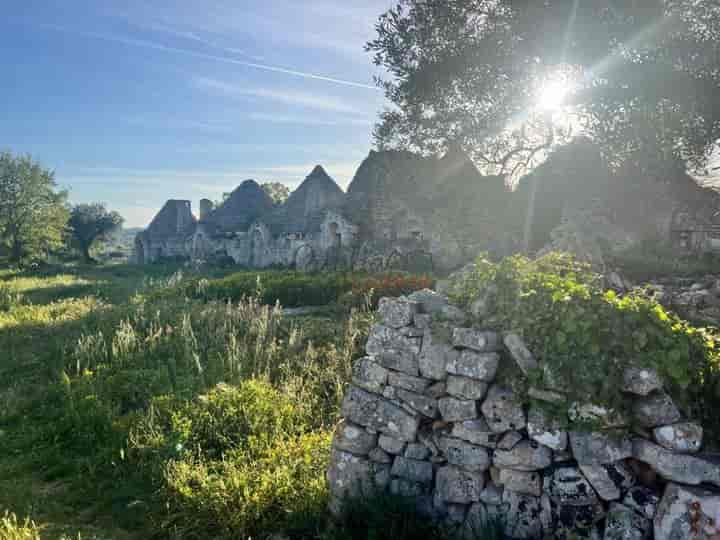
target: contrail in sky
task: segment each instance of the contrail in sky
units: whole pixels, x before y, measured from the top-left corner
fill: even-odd
[[[84,31],[48,24],[41,24],[40,26],[60,32],[74,34],[86,37],[124,44],[131,46],[140,47],[174,53],[247,67],[272,72],[285,74],[303,78],[322,81],[340,85],[380,91],[377,86],[300,71],[285,68],[266,64],[235,59],[191,50],[164,45],[156,42],[108,34]]]

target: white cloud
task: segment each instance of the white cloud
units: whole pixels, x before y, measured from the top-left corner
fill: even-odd
[[[242,66],[260,70],[284,74],[302,78],[316,80],[341,85],[377,91],[379,90],[376,86],[366,83],[337,78],[279,66],[248,61],[191,50],[167,45],[148,40],[138,39],[111,33],[90,32],[51,24],[41,24],[37,26],[65,33],[69,33],[86,37],[119,43],[131,46],[139,47],[173,53]]]
[[[269,88],[249,88],[244,86],[206,77],[195,76],[191,81],[193,87],[220,95],[234,98],[251,97],[269,100],[287,105],[347,114],[367,116],[373,116],[372,112],[352,104],[346,99],[331,96],[292,90],[281,90]]]
[[[348,117],[338,117],[326,120],[320,118],[307,116],[296,116],[271,113],[252,113],[247,116],[252,120],[274,123],[310,125],[321,126],[340,126],[345,125],[368,126],[373,124],[373,120],[367,119]]]

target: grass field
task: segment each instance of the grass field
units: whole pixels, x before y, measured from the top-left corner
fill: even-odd
[[[392,274],[373,276],[344,273],[308,274],[276,270],[262,271],[204,270],[201,275],[176,266],[133,266],[121,264],[100,266],[67,265],[29,271],[0,269],[0,540],[31,539],[261,538],[277,531],[293,538],[347,538],[342,531],[327,529],[325,472],[331,434],[350,372],[351,360],[357,357],[372,319],[370,308],[380,295],[396,295],[432,285],[429,277]],[[313,305],[312,314],[286,316],[279,303],[292,306]]]
[[[234,303],[190,297],[179,292],[198,279],[171,266],[136,267],[122,265],[101,267],[66,267],[34,273],[0,269],[0,518],[0,539],[28,538],[121,539],[159,537],[206,538],[210,527],[215,537],[237,537],[273,527],[271,518],[278,507],[297,508],[297,515],[287,517],[301,528],[318,528],[325,502],[322,478],[329,437],[351,360],[369,319],[333,307],[302,318],[285,318],[279,310],[249,299],[236,298]],[[248,465],[264,460],[276,478],[264,477]],[[234,476],[235,489],[215,482],[221,468],[225,478]],[[228,271],[203,275],[203,279],[222,278]],[[237,497],[247,492],[247,500],[216,500]],[[271,483],[283,481],[282,491]]]

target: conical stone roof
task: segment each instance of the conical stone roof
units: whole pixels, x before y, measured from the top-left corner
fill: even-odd
[[[291,232],[311,232],[318,229],[324,212],[329,209],[339,208],[343,202],[345,195],[338,185],[327,173],[322,166],[317,165],[296,190],[290,196],[286,202],[269,216],[267,220],[270,227],[274,234],[279,234]]]
[[[225,202],[205,218],[204,222],[214,226],[220,231],[242,231],[247,229],[251,223],[268,214],[273,208],[273,201],[255,180],[246,180],[232,192]]]

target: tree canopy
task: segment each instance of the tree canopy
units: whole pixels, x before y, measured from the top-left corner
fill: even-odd
[[[520,0],[399,0],[398,5],[381,16],[377,25],[377,37],[366,45],[377,65],[384,67],[389,76],[378,81],[394,107],[383,112],[374,134],[378,147],[409,149],[426,153],[438,153],[457,143],[486,171],[519,177],[555,147],[581,132],[599,144],[612,166],[627,162],[660,163],[679,160],[701,167],[720,134],[720,4],[710,0]],[[558,96],[561,107],[543,108],[542,94],[561,90],[568,95]]]
[[[69,225],[71,229],[73,238],[86,261],[92,261],[90,250],[96,242],[106,239],[109,234],[121,227],[124,220],[118,212],[108,211],[103,203],[93,203],[91,204],[79,204],[73,207],[70,214]]]
[[[266,182],[261,185],[261,187],[268,195],[276,206],[283,204],[288,198],[290,194],[290,190],[286,185],[279,182]]]
[[[29,156],[14,156],[8,152],[0,152],[0,241],[9,251],[11,258],[16,262],[29,257],[39,256],[54,248],[61,246],[68,218],[68,212],[66,204],[67,192],[58,191],[53,172],[44,168]]]

